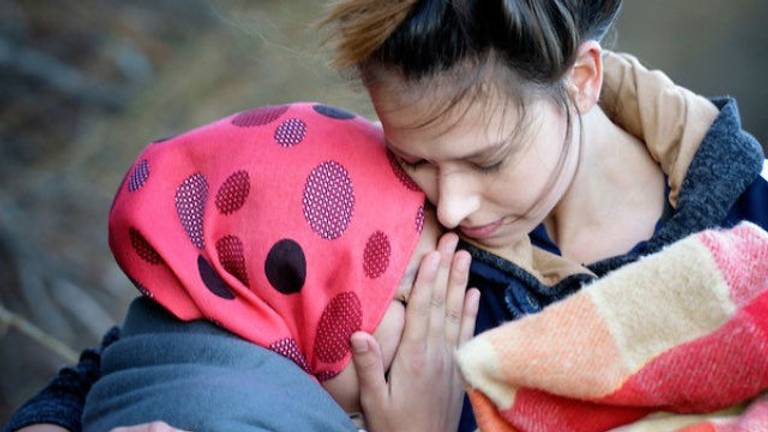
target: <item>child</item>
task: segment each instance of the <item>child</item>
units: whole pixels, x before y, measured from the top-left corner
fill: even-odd
[[[321,104],[299,103],[259,108],[234,115],[181,135],[152,143],[141,153],[118,191],[109,218],[109,243],[118,263],[142,294],[182,321],[207,320],[245,340],[282,355],[320,382],[342,408],[351,413],[360,411],[356,376],[350,362],[349,338],[355,330],[374,334],[381,346],[385,369],[392,361],[404,326],[403,311],[421,259],[436,247],[439,229],[432,211],[424,206],[424,196],[385,150],[380,129],[355,115]],[[244,399],[266,396],[269,384],[239,381],[233,369],[247,372],[255,366],[243,364],[241,342],[232,349],[232,338],[209,340],[211,335],[222,336],[218,328],[201,322],[180,324],[145,299],[132,304],[120,341],[103,353],[102,377],[89,393],[84,414],[84,430],[101,430],[160,419],[181,428],[236,430],[256,426],[242,416],[244,411],[274,421],[290,420],[291,412],[271,413],[268,398],[261,404]],[[223,404],[245,403],[245,411],[230,405],[223,411],[200,413],[217,405],[216,397],[227,392],[228,383],[249,388],[256,396],[237,392]],[[206,383],[214,375],[215,389],[195,382],[201,375]],[[280,364],[270,374],[289,373]],[[277,392],[291,394],[287,384]],[[204,334],[207,343],[193,338]],[[203,403],[195,392],[204,392]],[[268,429],[283,427],[261,424]]]

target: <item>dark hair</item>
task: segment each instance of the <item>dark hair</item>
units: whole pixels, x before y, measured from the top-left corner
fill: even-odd
[[[419,83],[437,77],[447,77],[453,85],[440,87],[452,89],[446,102],[422,124],[430,123],[469,95],[477,95],[489,73],[504,78],[496,86],[519,97],[512,98],[517,105],[521,120],[525,117],[526,94],[532,89],[549,93],[567,112],[567,139],[558,165],[562,170],[572,127],[569,97],[563,86],[563,79],[575,62],[579,46],[586,40],[602,40],[618,16],[622,0],[340,0],[334,3],[323,23],[335,27],[330,39],[337,43],[333,64],[340,69],[354,67],[368,86],[376,84],[375,72],[381,68],[394,69],[409,83]],[[556,179],[553,175],[550,187]]]
[[[481,60],[492,52],[523,79],[541,84],[552,83],[560,79],[573,63],[578,46],[585,40],[601,40],[615,20],[621,7],[620,0],[390,0],[342,0],[334,3],[324,23],[336,25],[337,30],[331,37],[338,42],[334,64],[340,67],[359,66],[372,63],[397,67],[408,80],[424,78],[449,69],[463,62]]]

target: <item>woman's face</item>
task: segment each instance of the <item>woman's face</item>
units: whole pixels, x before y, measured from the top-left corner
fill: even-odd
[[[578,159],[578,139],[571,139],[562,168],[557,167],[566,142],[567,128],[566,112],[550,98],[543,96],[536,98],[526,106],[526,114],[523,120],[513,103],[506,103],[500,98],[509,96],[491,93],[469,102],[462,102],[427,125],[414,127],[445,100],[440,94],[432,96],[403,91],[407,86],[387,84],[398,78],[390,78],[368,89],[374,106],[381,121],[390,150],[395,154],[406,171],[425,192],[428,198],[436,207],[438,221],[448,229],[458,228],[464,236],[488,247],[502,247],[513,244],[540,224],[560,201],[573,179]],[[570,137],[578,137],[578,124],[574,124]],[[487,107],[506,107],[493,109]]]

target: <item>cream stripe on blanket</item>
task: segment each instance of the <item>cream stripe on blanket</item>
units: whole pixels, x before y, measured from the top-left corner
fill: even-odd
[[[679,413],[710,413],[753,399],[768,387],[768,234],[756,225],[745,222],[730,230],[709,230],[685,238],[659,252],[624,267],[587,286],[578,293],[536,314],[480,334],[461,348],[457,354],[481,430],[538,431],[602,431],[636,422],[657,410]],[[753,420],[768,422],[768,401],[757,401],[742,415],[706,421],[694,416],[676,424],[667,418],[654,429],[651,417],[636,431],[659,430],[713,431],[746,430],[735,426]]]

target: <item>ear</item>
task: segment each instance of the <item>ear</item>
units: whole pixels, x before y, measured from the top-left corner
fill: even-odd
[[[603,81],[602,49],[600,45],[597,41],[586,41],[578,47],[576,61],[569,72],[566,79],[566,88],[580,113],[584,114],[588,112],[597,104],[599,99]]]

